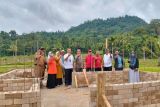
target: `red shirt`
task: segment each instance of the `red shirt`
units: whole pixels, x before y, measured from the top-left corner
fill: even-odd
[[[85,59],[86,67],[87,68],[94,68],[94,63],[95,59],[93,55],[87,55]]]
[[[101,68],[102,62],[102,58],[99,54],[99,56],[96,56],[95,59],[95,68]]]

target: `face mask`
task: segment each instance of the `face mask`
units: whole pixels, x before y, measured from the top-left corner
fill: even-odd
[[[132,56],[135,56],[135,54],[132,54]]]

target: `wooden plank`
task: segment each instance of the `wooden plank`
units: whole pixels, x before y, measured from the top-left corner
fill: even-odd
[[[78,87],[78,82],[76,74],[75,76],[75,83],[77,89]]]
[[[104,94],[102,96],[105,106],[106,107],[112,107],[107,98]]]
[[[84,74],[87,85],[89,88],[89,82],[86,74],[86,70],[83,70],[83,74]]]

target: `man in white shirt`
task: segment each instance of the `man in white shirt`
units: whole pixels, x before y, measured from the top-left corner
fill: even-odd
[[[106,71],[112,71],[112,59],[113,57],[109,50],[110,49],[106,49],[106,53],[104,54],[103,61],[104,64],[103,67],[104,65],[103,70]]]
[[[65,76],[65,84],[66,86],[70,86],[72,83],[72,73],[73,69],[74,59],[73,55],[71,53],[71,48],[69,48],[68,47],[67,52],[64,56],[64,62]]]

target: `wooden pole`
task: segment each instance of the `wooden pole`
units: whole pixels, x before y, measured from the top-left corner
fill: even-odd
[[[108,47],[108,39],[106,37],[106,50]]]
[[[75,76],[75,83],[77,89],[78,87],[78,82],[76,74]]]
[[[87,85],[89,88],[89,82],[86,74],[86,70],[83,70],[83,74],[84,74]]]

